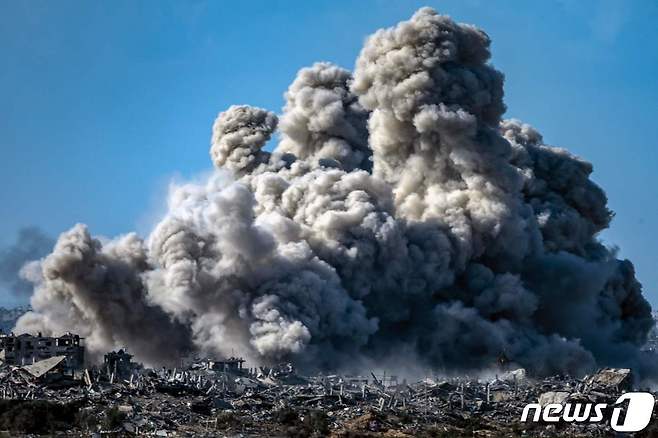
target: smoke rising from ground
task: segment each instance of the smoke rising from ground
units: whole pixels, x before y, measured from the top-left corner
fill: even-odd
[[[291,360],[303,367],[330,369],[409,358],[429,368],[456,371],[485,369],[504,359],[539,375],[559,372],[580,374],[600,365],[632,366],[646,374],[652,371],[639,351],[653,322],[630,261],[620,260],[595,237],[612,220],[604,191],[589,179],[593,166],[563,149],[545,145],[539,132],[518,120],[503,120],[503,75],[489,63],[489,37],[482,31],[423,8],[407,21],[369,36],[352,72],[324,62],[302,69],[286,93],[283,115],[241,104],[220,113],[213,127],[210,154],[217,171],[203,184],[187,184],[171,189],[167,214],[144,242],[133,233],[102,244],[82,224],[61,235],[55,248],[31,278],[34,283],[33,311],[18,322],[17,330],[52,332],[75,330],[88,338],[87,346],[95,353],[126,344],[140,359],[153,363],[168,362],[185,350],[214,355],[240,354],[257,363]],[[262,149],[278,128],[281,138],[273,153]]]

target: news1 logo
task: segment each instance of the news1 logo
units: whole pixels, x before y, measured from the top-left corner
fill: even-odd
[[[554,403],[543,405],[537,403],[525,405],[520,421],[526,422],[532,410],[535,410],[531,421],[536,422],[542,420],[546,422],[576,422],[581,423],[588,422],[592,423],[604,420],[603,411],[609,406],[604,403],[570,403],[562,404]],[[637,432],[643,430],[649,423],[653,412],[655,401],[654,396],[647,392],[629,392],[619,397],[614,404],[610,421],[611,428],[618,432]],[[621,421],[622,405],[628,399],[628,405],[625,418]]]

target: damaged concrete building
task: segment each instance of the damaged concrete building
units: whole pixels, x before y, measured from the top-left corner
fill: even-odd
[[[129,354],[125,349],[121,349],[118,351],[113,351],[104,355],[104,367],[107,372],[121,378],[129,378],[134,369],[139,365],[132,361],[133,355]]]
[[[216,371],[231,372],[238,374],[243,371],[243,365],[245,360],[241,358],[231,357],[224,360],[214,360],[210,361],[211,365],[211,369]]]
[[[42,336],[40,332],[36,336],[26,333],[19,335],[10,334],[6,335],[0,335],[0,360],[7,365],[23,366],[33,364],[48,359],[60,356],[66,357],[63,361],[63,365],[70,370],[76,370],[84,367],[85,359],[85,352],[83,340],[80,336],[69,332],[59,337]]]

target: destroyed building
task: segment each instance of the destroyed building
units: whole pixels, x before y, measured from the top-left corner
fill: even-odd
[[[16,369],[17,373],[21,373],[29,380],[45,382],[60,381],[65,378],[74,378],[74,369],[67,365],[66,360],[66,356],[55,356],[50,358],[39,361]]]
[[[211,369],[218,371],[237,373],[241,373],[243,369],[243,365],[245,360],[241,358],[231,357],[224,360],[214,360],[210,362],[212,362]]]
[[[132,361],[133,355],[129,354],[125,349],[121,349],[118,351],[113,351],[104,355],[104,366],[108,373],[112,373],[116,376],[123,378],[129,378],[132,372],[138,365]]]
[[[212,361],[205,359],[180,368],[135,369],[130,378],[109,378],[104,370],[94,367],[84,371],[84,386],[63,380],[62,357],[55,357],[6,372],[0,365],[0,400],[28,406],[35,400],[47,400],[46,406],[48,410],[69,409],[73,414],[67,421],[43,423],[69,436],[194,436],[205,437],[228,436],[326,436],[344,438],[357,436],[402,438],[448,436],[506,437],[511,436],[540,436],[616,437],[615,431],[610,428],[608,415],[604,421],[558,422],[524,421],[522,415],[525,406],[532,403],[538,409],[551,403],[563,405],[578,403],[613,403],[623,392],[634,389],[631,370],[606,368],[582,379],[566,376],[555,376],[539,379],[528,376],[525,369],[517,369],[492,377],[426,377],[420,380],[396,382],[393,374],[363,376],[298,374],[292,364],[286,363],[271,367],[259,367],[260,372],[250,375],[235,375],[242,360],[216,361],[230,363],[228,371],[207,367]],[[122,350],[107,354],[107,364],[132,364],[131,355]],[[633,435],[637,438],[657,435],[651,427],[647,435]],[[22,432],[19,426],[13,424],[11,431]],[[49,432],[45,425],[40,431]]]
[[[188,356],[180,359],[180,368],[202,369],[209,370],[216,372],[223,372],[237,375],[244,374],[250,374],[252,370],[244,367],[245,360],[240,357],[217,358],[207,357],[202,357]]]
[[[44,360],[59,356],[66,357],[63,361],[64,366],[72,370],[81,369],[84,365],[85,359],[83,339],[78,335],[69,332],[59,337],[53,337],[43,336],[40,332],[36,336],[26,333],[19,335],[9,334],[0,336],[0,358],[5,364],[10,365],[21,366],[33,364]]]

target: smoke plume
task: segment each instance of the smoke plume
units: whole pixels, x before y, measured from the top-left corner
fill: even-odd
[[[640,351],[653,322],[630,261],[617,259],[596,237],[612,220],[604,191],[590,180],[592,165],[562,149],[546,145],[537,130],[517,120],[503,120],[503,74],[490,65],[489,37],[482,31],[425,8],[393,28],[379,30],[367,39],[352,72],[324,62],[302,69],[286,93],[282,116],[251,106],[233,106],[219,115],[213,127],[210,155],[217,169],[204,184],[187,184],[171,189],[167,214],[144,242],[133,233],[102,244],[82,224],[61,235],[52,253],[41,262],[32,299],[33,311],[18,322],[17,330],[52,332],[75,330],[88,338],[87,346],[96,354],[123,344],[149,363],[167,362],[186,350],[212,355],[240,354],[259,364],[290,360],[306,368],[334,369],[407,357],[429,368],[456,371],[487,369],[502,360],[522,366],[535,374],[562,373],[581,374],[601,365],[632,366],[646,374],[649,364]],[[262,149],[278,128],[281,140],[271,153]]]
[[[47,255],[52,249],[55,243],[54,240],[37,227],[26,227],[19,230],[15,243],[10,246],[0,249],[0,282],[6,285],[9,291],[19,297],[29,298],[33,291],[32,283],[25,277],[29,277],[31,268],[29,262],[35,261]]]

